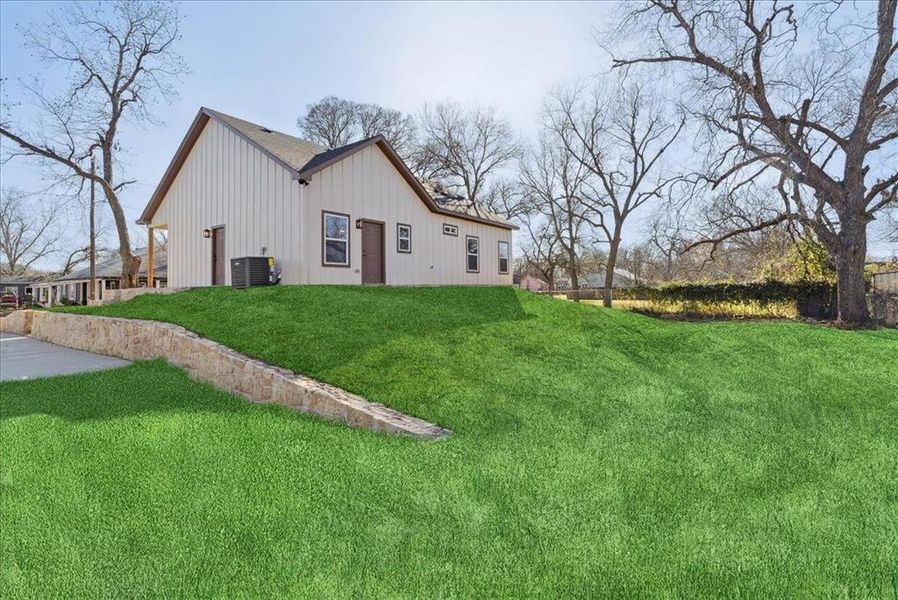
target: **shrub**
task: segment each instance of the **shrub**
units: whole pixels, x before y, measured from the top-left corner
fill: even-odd
[[[799,316],[821,319],[827,319],[836,317],[836,285],[826,282],[808,281],[788,282],[767,280],[762,282],[742,283],[719,282],[715,283],[691,283],[669,284],[658,287],[648,287],[644,286],[615,290],[614,297],[621,300],[635,300],[648,301],[654,304],[674,303],[681,304],[749,305],[763,308],[769,305],[781,305],[785,303],[794,303]]]

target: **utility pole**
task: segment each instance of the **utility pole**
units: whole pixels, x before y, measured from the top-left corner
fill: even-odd
[[[96,294],[96,241],[95,218],[95,181],[92,176],[95,176],[95,160],[92,152],[91,154],[91,166],[90,199],[89,217],[90,225],[90,247],[89,251],[90,269],[89,300],[95,300]]]

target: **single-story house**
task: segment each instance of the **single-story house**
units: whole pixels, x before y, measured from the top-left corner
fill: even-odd
[[[382,135],[330,150],[317,144],[206,108],[201,108],[137,223],[168,231],[168,284],[174,287],[230,285],[230,259],[245,256],[274,256],[284,284],[356,284],[433,285],[454,284],[495,285],[512,283],[512,224],[473,203],[431,193],[414,175]]]
[[[90,281],[90,270],[89,266],[78,271],[43,282],[34,284],[34,301],[49,305],[57,303],[64,299],[70,303],[87,304]],[[121,259],[117,256],[96,263],[96,286],[95,298],[102,301],[105,290],[119,289],[120,285]],[[153,287],[167,287],[167,254],[157,249],[154,253],[153,278],[149,284]],[[148,286],[148,255],[146,247],[133,252],[142,259],[139,274],[139,287]]]

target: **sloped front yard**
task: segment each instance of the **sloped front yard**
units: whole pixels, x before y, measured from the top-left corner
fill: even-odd
[[[793,323],[673,323],[501,289],[293,288],[243,291],[212,289],[135,300],[89,312],[175,322],[240,351],[318,378],[454,430],[451,439],[430,443],[351,430],[281,409],[252,405],[208,388],[159,362],[104,373],[0,386],[0,484],[0,587],[17,596],[36,589],[50,595],[545,596],[645,595],[890,596],[898,579],[898,331],[848,332]]]

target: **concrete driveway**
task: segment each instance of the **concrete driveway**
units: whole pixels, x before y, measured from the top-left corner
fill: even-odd
[[[83,351],[62,347],[23,336],[7,333],[0,333],[0,381],[18,380],[69,374],[107,369],[128,365],[129,361]]]

